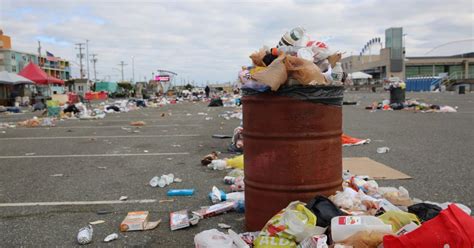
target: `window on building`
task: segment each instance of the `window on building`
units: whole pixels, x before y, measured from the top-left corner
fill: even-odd
[[[78,86],[78,91],[83,91],[83,86]]]
[[[17,70],[16,65],[12,65],[12,72],[17,72]]]
[[[23,61],[26,61],[27,59],[27,58],[24,54],[22,57]]]
[[[11,55],[11,59],[14,60],[16,60],[16,58],[15,54],[12,53]]]

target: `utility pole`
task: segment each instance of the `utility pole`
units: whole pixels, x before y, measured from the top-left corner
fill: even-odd
[[[134,56],[132,56],[132,83],[136,82],[135,81],[134,66]]]
[[[83,54],[82,52],[84,43],[76,43],[75,45],[78,47],[79,51],[78,58],[79,56],[80,62],[80,79],[83,79],[84,76],[83,71],[83,63],[82,65]]]
[[[89,40],[86,39],[86,54],[87,70],[87,79],[90,80],[90,76],[89,61],[89,50],[88,43],[89,45]]]
[[[122,82],[124,82],[124,72],[123,67],[127,65],[127,64],[124,63],[124,61],[121,61],[119,65],[121,66],[121,74]]]
[[[99,60],[96,58],[97,54],[91,54],[92,58],[92,60],[91,60],[93,64],[94,76],[94,81],[97,81],[96,66],[96,62]]]
[[[38,39],[38,65],[42,66],[41,65],[40,63],[41,51],[41,43]]]

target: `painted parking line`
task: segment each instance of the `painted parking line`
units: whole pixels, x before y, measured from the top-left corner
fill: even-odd
[[[131,122],[135,121],[154,122],[163,121],[167,120],[162,117],[144,119],[139,117],[135,118],[131,117],[132,118],[128,117],[126,118],[120,118],[120,120],[109,119],[91,120],[81,120],[81,122],[88,122],[86,121],[93,122]],[[212,116],[210,115],[198,115],[201,117]],[[182,118],[183,119],[173,119],[176,120],[187,120],[187,117],[186,119]],[[196,116],[198,116],[197,114]]]
[[[177,152],[173,153],[149,153],[127,154],[76,154],[54,155],[34,155],[28,156],[30,155],[10,156],[0,156],[0,159],[14,159],[35,158],[71,158],[92,157],[118,157],[139,156],[162,156],[183,155],[188,155],[191,153],[185,152]]]
[[[127,135],[105,136],[61,136],[53,137],[55,136],[46,137],[48,136],[40,137],[14,137],[0,138],[0,140],[44,140],[65,139],[104,139],[125,138],[152,138],[173,137],[197,137],[201,135],[195,134],[170,134],[168,135]]]
[[[96,205],[119,204],[136,204],[153,203],[158,201],[155,199],[144,199],[142,200],[132,200],[122,201],[118,200],[106,201],[82,201],[60,202],[34,202],[12,203],[0,203],[0,207],[20,207],[43,206],[60,206],[83,205]]]
[[[161,127],[200,127],[203,125],[198,125],[194,124],[184,125],[174,124],[172,125],[147,125],[138,127],[125,125],[116,125],[102,126],[104,125],[96,126],[65,126],[45,127],[40,127],[32,128],[20,127],[22,128],[17,127],[16,129],[36,130],[39,129],[86,129],[107,128],[138,128],[143,129],[141,128]]]

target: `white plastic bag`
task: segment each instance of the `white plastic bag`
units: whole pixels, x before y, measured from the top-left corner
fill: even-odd
[[[336,195],[332,196],[332,200],[336,206],[340,207],[341,208],[349,210],[354,209],[358,209],[359,206],[361,206],[361,200],[358,195],[356,191],[351,188],[347,187],[341,192],[337,191]]]
[[[195,247],[198,248],[233,248],[233,239],[227,234],[225,234],[215,229],[211,229],[198,233],[194,238]]]
[[[314,54],[313,59],[314,57],[314,62],[316,63],[320,61],[328,58],[332,53],[329,48],[324,42],[318,41],[311,41],[307,43],[307,46],[310,47]]]

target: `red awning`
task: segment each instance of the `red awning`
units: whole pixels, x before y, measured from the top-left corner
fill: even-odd
[[[27,65],[27,66],[23,68],[23,70],[19,73],[18,74],[26,78],[31,80],[37,84],[47,85],[48,84],[64,84],[64,81],[60,79],[50,76],[45,72],[37,65],[31,62]]]

